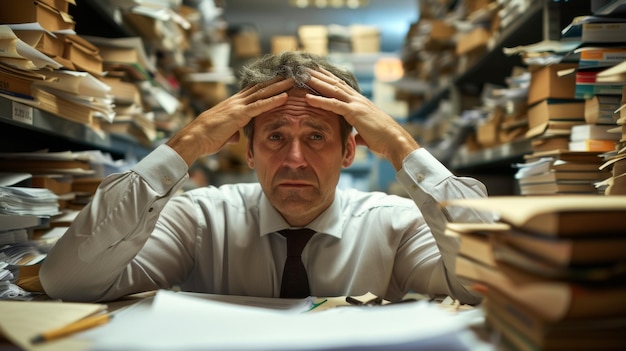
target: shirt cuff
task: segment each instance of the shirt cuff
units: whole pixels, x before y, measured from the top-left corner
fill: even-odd
[[[396,176],[398,180],[404,187],[408,191],[413,193],[421,189],[422,192],[428,193],[443,181],[454,175],[445,166],[424,148],[419,148],[408,155],[403,161],[403,166],[398,172]]]
[[[188,167],[186,163],[177,152],[165,144],[162,144],[145,157],[131,169],[138,174],[160,195],[165,195],[188,174]]]

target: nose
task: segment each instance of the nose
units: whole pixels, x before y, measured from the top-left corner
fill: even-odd
[[[293,138],[288,144],[284,161],[284,166],[292,168],[301,168],[306,166],[306,162],[305,157],[303,151],[303,146],[301,141],[297,138]]]

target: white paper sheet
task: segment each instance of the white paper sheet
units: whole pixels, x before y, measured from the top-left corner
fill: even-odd
[[[142,306],[125,311],[106,326],[83,336],[94,341],[93,349],[98,350],[276,350],[353,350],[381,349],[406,350],[415,348],[434,350],[491,350],[490,346],[477,341],[466,327],[473,322],[476,315],[449,312],[424,301],[377,307],[340,307],[317,313],[286,313],[282,311],[224,303],[166,291],[159,291],[150,307]]]

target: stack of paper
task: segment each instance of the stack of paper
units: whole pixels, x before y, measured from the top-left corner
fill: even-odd
[[[92,350],[292,350],[385,349],[404,350],[423,349],[456,350],[488,350],[493,349],[479,341],[467,327],[476,321],[478,310],[453,313],[425,301],[377,307],[339,307],[315,313],[306,313],[300,300],[296,300],[292,309],[282,310],[239,305],[160,290],[150,306],[138,305],[122,311],[107,325],[83,334],[80,338],[93,341]],[[275,303],[284,304],[280,299],[274,299]]]

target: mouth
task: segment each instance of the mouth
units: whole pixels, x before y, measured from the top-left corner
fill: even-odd
[[[278,184],[279,187],[290,187],[295,188],[310,187],[311,185],[311,184],[303,182],[283,182]]]

